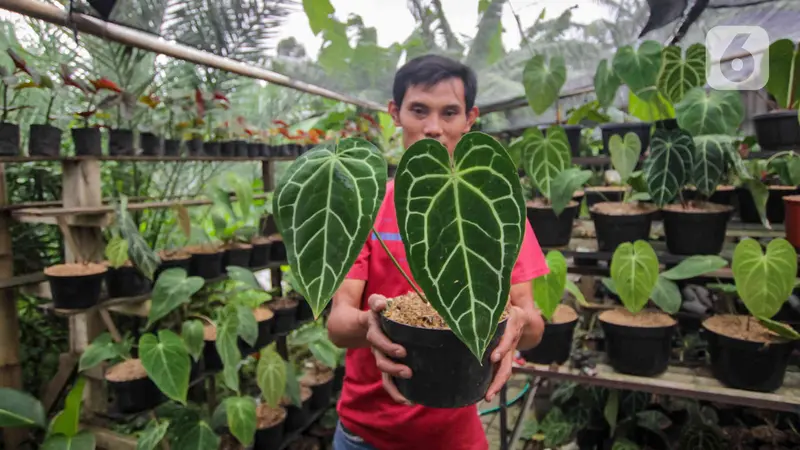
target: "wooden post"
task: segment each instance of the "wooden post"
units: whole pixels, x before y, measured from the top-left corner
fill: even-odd
[[[5,387],[22,390],[22,371],[19,358],[20,338],[18,315],[15,299],[15,288],[5,288],[0,291],[0,387]],[[10,214],[0,212],[0,279],[8,279],[13,277],[13,262],[12,241],[10,231]],[[18,429],[3,429],[3,439],[7,450],[17,450],[26,436],[26,431]],[[0,205],[8,204],[5,175],[5,165],[0,162]]]

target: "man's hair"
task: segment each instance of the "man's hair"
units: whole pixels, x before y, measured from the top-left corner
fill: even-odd
[[[475,72],[469,67],[457,61],[438,55],[428,54],[410,60],[399,69],[395,76],[393,88],[393,98],[396,105],[400,108],[408,87],[419,85],[431,87],[442,81],[454,78],[460,78],[464,83],[466,108],[468,112],[474,105],[477,89],[477,78]]]

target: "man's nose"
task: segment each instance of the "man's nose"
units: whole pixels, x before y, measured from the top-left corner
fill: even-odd
[[[443,133],[438,117],[432,116],[427,119],[424,125],[423,132],[427,138],[431,138],[438,139]]]

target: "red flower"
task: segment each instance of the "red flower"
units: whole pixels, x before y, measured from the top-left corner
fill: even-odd
[[[101,78],[96,80],[90,80],[90,82],[94,87],[96,91],[104,89],[118,93],[122,93],[122,89],[115,83],[107,78]]]

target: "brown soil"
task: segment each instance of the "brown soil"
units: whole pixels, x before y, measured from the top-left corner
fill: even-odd
[[[147,374],[140,360],[138,359],[130,359],[113,366],[106,372],[105,379],[112,382],[120,382],[131,381],[146,378]]]
[[[611,309],[600,314],[599,319],[602,321],[613,324],[623,326],[647,328],[656,328],[673,326],[676,322],[673,318],[666,314],[661,312],[644,310],[634,315],[624,308]]]
[[[560,324],[572,322],[578,319],[578,314],[574,309],[567,305],[560,304],[558,305],[550,323],[555,324]]]
[[[686,207],[680,204],[672,204],[664,206],[663,209],[667,211],[690,213],[715,213],[733,210],[733,206],[707,202],[699,202],[691,201],[687,203]]]
[[[763,343],[778,342],[784,342],[785,340],[766,328],[756,319],[748,315],[716,315],[707,319],[703,322],[703,326],[712,332],[729,337],[746,341]]]
[[[653,205],[649,204],[618,202],[601,202],[592,206],[591,211],[599,214],[613,216],[625,216],[642,215],[654,212],[658,209]]]
[[[308,386],[302,385],[300,387],[300,398],[301,402],[305,402],[312,396],[312,390]],[[280,402],[280,406],[288,406],[292,405],[291,399],[287,396],[283,396]]]
[[[586,193],[582,190],[576,190],[573,195],[573,198],[578,197],[583,197],[585,194]]]
[[[273,311],[266,307],[259,307],[253,311],[255,318],[257,322],[262,322],[271,319],[274,315]]]
[[[793,191],[797,190],[797,186],[779,185],[769,185],[768,188],[770,190],[786,190]]]
[[[306,371],[303,377],[301,378],[300,383],[303,386],[311,387],[321,385],[326,383],[330,381],[334,377],[334,373],[330,368],[325,368],[328,370],[320,371]]]
[[[430,304],[425,302],[415,293],[410,292],[403,295],[390,299],[386,309],[383,314],[389,320],[407,325],[430,329],[449,329],[443,318],[436,312]],[[508,313],[504,311],[500,321],[504,320]]]
[[[536,198],[531,200],[526,203],[526,207],[530,208],[545,209],[552,209],[552,205],[547,201],[543,198]],[[577,201],[571,200],[567,207],[573,207],[578,205]]]
[[[276,408],[272,408],[268,405],[263,403],[258,405],[256,413],[257,419],[257,429],[262,430],[280,423],[284,421],[287,413],[285,409],[281,407]]]
[[[272,242],[282,242],[282,236],[278,233],[276,233],[269,236],[268,237],[271,241]]]
[[[183,260],[191,258],[191,254],[183,249],[175,249],[171,250],[161,250],[158,254],[159,258],[163,261],[168,261]]]
[[[593,186],[591,187],[586,187],[583,191],[604,192],[623,192],[628,188],[625,186]]]
[[[220,253],[224,251],[220,246],[209,244],[205,244],[203,245],[197,245],[185,247],[185,250],[192,254],[211,254]]]
[[[719,185],[721,186],[717,186],[715,190],[718,191],[731,191],[735,190],[735,186],[725,185]],[[686,189],[684,190],[691,191],[695,191],[696,187],[692,186],[688,186],[684,188]]]
[[[272,242],[271,238],[266,236],[256,236],[251,240],[251,244],[256,245],[261,245],[268,244]]]
[[[253,245],[246,243],[236,242],[232,242],[226,244],[221,247],[222,248],[226,250],[233,249],[251,249]]]
[[[204,327],[204,341],[210,341],[212,342],[216,340],[217,334],[217,330],[215,326],[214,325],[206,324]]]
[[[87,276],[99,274],[106,272],[108,269],[105,264],[93,263],[68,263],[64,264],[59,264],[48,267],[44,270],[44,273],[49,276],[60,277],[66,277]]]
[[[269,302],[269,306],[274,310],[290,309],[298,306],[299,302],[298,300],[286,297],[282,297]]]

